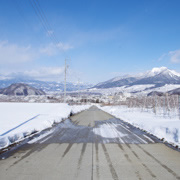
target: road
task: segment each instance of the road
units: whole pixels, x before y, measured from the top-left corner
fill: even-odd
[[[125,180],[135,180],[136,179],[141,180],[164,179],[162,180],[180,179],[180,153],[167,146],[154,137],[106,113],[94,106],[91,107],[91,108],[78,114],[73,116],[49,130],[42,133],[38,136],[27,140],[23,143],[0,155],[0,180],[16,179],[47,180],[45,179],[72,180],[76,179],[81,180],[116,180],[120,179]]]

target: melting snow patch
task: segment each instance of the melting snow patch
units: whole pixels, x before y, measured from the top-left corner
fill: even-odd
[[[99,135],[102,137],[107,138],[120,138],[126,136],[126,134],[123,134],[117,131],[116,129],[116,125],[114,123],[108,124],[110,123],[105,123],[107,124],[103,124],[98,127],[99,128],[94,128],[93,130],[94,134]]]

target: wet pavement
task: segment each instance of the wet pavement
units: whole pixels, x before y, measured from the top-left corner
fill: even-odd
[[[124,179],[180,179],[180,153],[168,147],[155,137],[148,134],[119,119],[117,119],[109,114],[104,112],[93,105],[91,108],[69,118],[48,131],[45,131],[39,135],[31,139],[28,139],[18,146],[5,153],[0,155],[0,179],[68,179],[104,179]]]

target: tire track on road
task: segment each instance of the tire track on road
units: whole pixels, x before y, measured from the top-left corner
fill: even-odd
[[[120,144],[118,144],[118,146],[122,151],[124,156],[129,163],[132,164],[133,168],[134,167],[132,161],[129,157],[128,155],[125,151],[122,145]],[[136,177],[140,180],[142,180],[142,178],[139,171],[138,171],[134,168],[135,169],[134,173],[135,171]]]
[[[119,124],[119,125],[131,134],[140,140],[140,144],[141,143],[147,144],[148,142],[143,139],[136,134],[131,132],[130,130],[123,126],[124,125]]]
[[[69,144],[65,150],[62,156],[63,159],[69,151],[73,145],[74,144],[69,143]]]
[[[106,158],[107,162],[109,166],[109,167],[113,180],[118,180],[118,176],[115,170],[115,168],[114,168],[111,160],[108,152],[105,146],[105,144],[101,144]]]
[[[136,153],[134,150],[133,151],[129,144],[126,144],[126,145],[131,151],[138,160],[139,161],[140,161],[143,166],[148,173],[149,173],[151,177],[156,179],[156,175],[154,175],[154,173],[147,167],[148,166],[144,164],[140,158]]]
[[[82,147],[81,152],[78,163],[77,172],[76,177],[78,177],[80,168],[81,166],[83,157],[86,150],[87,143],[84,143]]]
[[[99,158],[98,154],[99,148],[98,147],[98,143],[95,143],[96,155],[96,175],[98,180],[100,178],[99,169]]]
[[[171,169],[161,162],[151,154],[143,148],[138,144],[135,145],[140,148],[143,152],[153,159],[162,167],[175,177],[176,179],[180,180],[180,177]]]

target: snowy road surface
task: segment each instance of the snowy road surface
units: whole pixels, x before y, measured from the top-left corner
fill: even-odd
[[[42,133],[38,136],[21,144],[15,148],[7,152],[0,155],[0,179],[4,180],[11,179],[42,179],[75,180],[73,179],[92,180],[94,179],[101,180],[133,179],[161,179],[165,180],[176,179],[180,179],[180,153],[166,146],[157,139],[122,121],[112,116],[93,106],[89,109],[71,117],[52,129]]]

